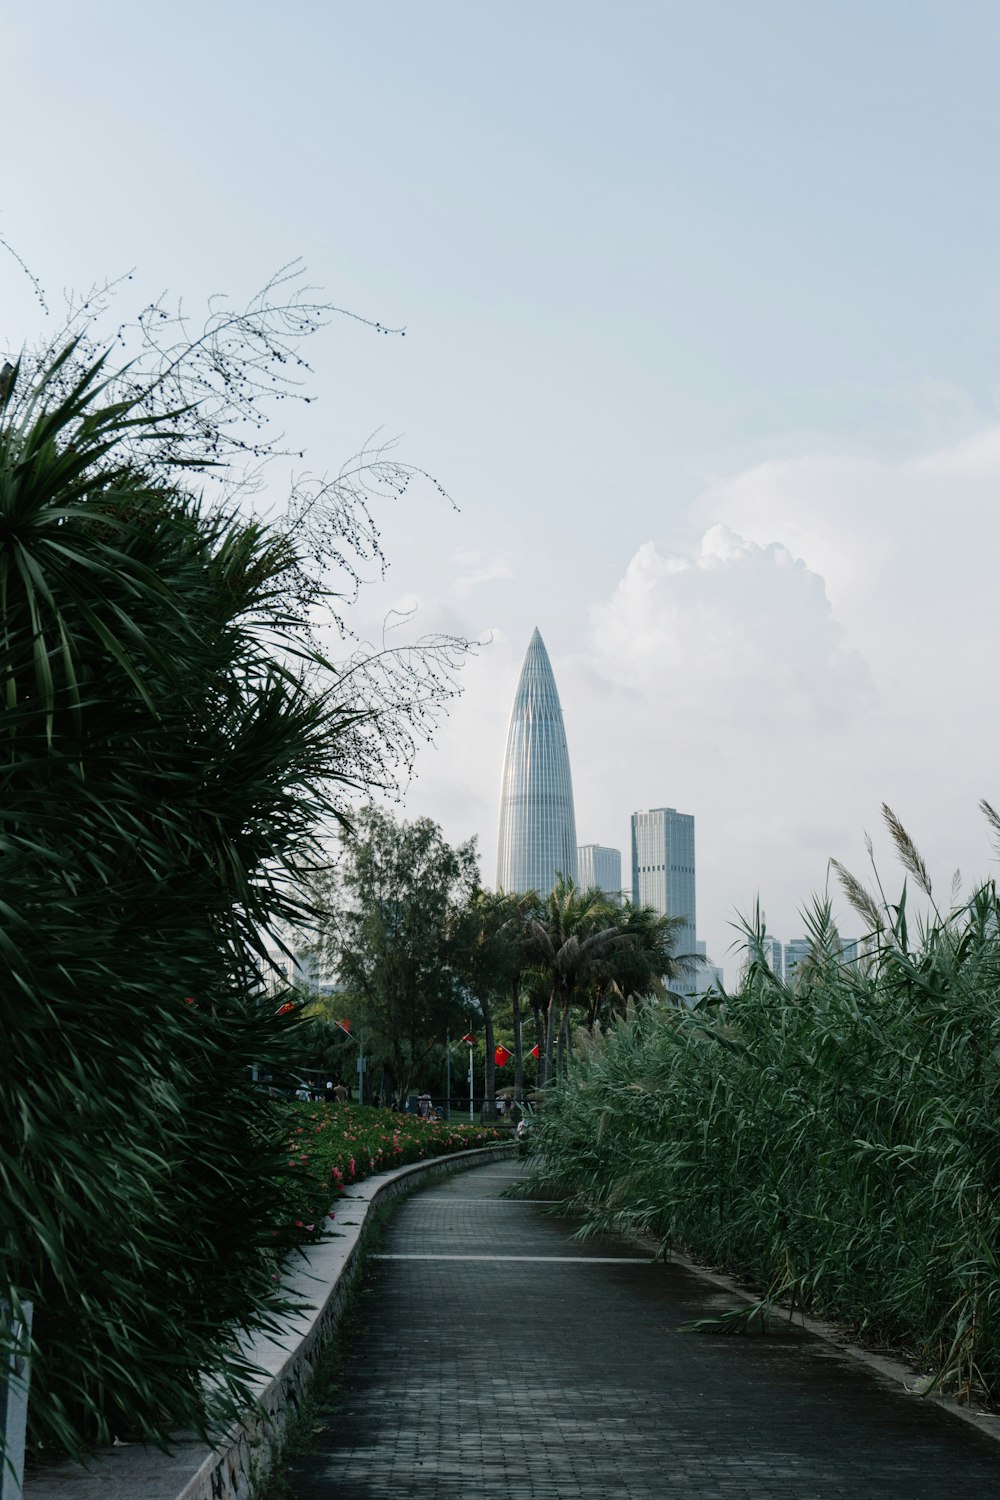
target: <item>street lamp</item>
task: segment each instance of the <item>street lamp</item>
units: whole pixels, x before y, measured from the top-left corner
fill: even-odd
[[[363,1047],[363,1029],[359,1028],[357,1040],[358,1044],[357,1070],[358,1078],[358,1102],[360,1106],[364,1103],[364,1076],[366,1069],[366,1060]],[[334,1023],[350,1038],[352,1038],[350,1018],[338,1020]]]

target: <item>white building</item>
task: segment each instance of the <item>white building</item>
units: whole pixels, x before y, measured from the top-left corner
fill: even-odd
[[[595,886],[611,899],[620,902],[622,891],[621,864],[621,850],[609,847],[592,844],[577,848],[578,888],[584,890]]]
[[[712,989],[720,989],[724,984],[724,970],[707,959],[707,948],[704,941],[697,940],[693,951],[699,955],[704,961],[679,983],[687,998],[696,1000]]]
[[[673,807],[633,812],[631,820],[632,888],[634,904],[651,906],[661,914],[683,917],[683,924],[678,930],[674,951],[678,956],[697,952],[695,880],[695,839],[694,816],[677,812]],[[670,987],[683,990],[682,983]]]
[[[676,949],[679,954],[696,952],[695,835],[693,815],[682,814],[669,807],[632,813],[631,824],[633,902],[637,905],[649,905],[662,914],[684,917],[684,927],[680,929]]]
[[[512,892],[536,891],[545,898],[560,877],[577,880],[577,850],[571,774],[563,716],[549,657],[537,627],[529,643],[514,699],[508,731],[501,785],[497,864],[497,889]]]

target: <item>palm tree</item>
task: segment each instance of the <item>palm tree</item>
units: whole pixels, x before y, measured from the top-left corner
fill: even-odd
[[[674,951],[677,933],[684,925],[684,918],[663,915],[650,906],[634,906],[627,901],[618,910],[621,940],[593,964],[588,988],[586,1024],[592,1034],[599,1025],[605,1025],[613,1014],[623,1014],[629,998],[650,995],[665,999],[670,995],[668,984],[688,976],[695,965],[703,961],[699,955],[677,955]]]
[[[520,989],[527,922],[539,905],[536,893],[489,892],[476,889],[460,919],[460,935],[456,944],[463,952],[463,979],[480,1006],[484,1022],[486,1054],[485,1114],[491,1120],[495,1115],[495,1044],[493,1003],[508,991],[512,997],[514,1017],[515,1094],[521,1097],[523,1068],[520,1025]]]
[[[592,1031],[615,1000],[622,1008],[631,995],[666,994],[666,982],[682,977],[703,960],[697,955],[675,955],[676,932],[684,925],[683,918],[662,915],[649,906],[618,905],[597,887],[580,892],[572,881],[559,878],[540,916],[530,921],[526,955],[546,981],[548,997],[540,1073],[541,1086],[551,1080],[554,1045],[559,1038],[560,1059],[567,1043],[569,1015],[575,1002],[585,1003],[587,1023]]]
[[[509,981],[514,1043],[514,1095],[519,1102],[524,1099],[523,1022],[522,993],[531,947],[531,923],[543,909],[541,899],[535,890],[524,893],[505,893],[508,904],[508,918],[504,928],[509,946]]]
[[[529,922],[526,957],[547,976],[548,984],[544,1045],[540,1059],[539,1084],[544,1088],[551,1078],[554,1045],[582,985],[590,976],[596,963],[623,940],[618,910],[596,886],[580,893],[572,880],[559,876],[545,903],[542,914]]]

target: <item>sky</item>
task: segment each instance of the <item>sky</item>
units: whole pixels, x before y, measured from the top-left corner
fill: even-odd
[[[407,333],[397,338],[339,318],[310,340],[309,406],[282,408],[281,424],[314,473],[334,471],[376,431],[448,489],[454,509],[427,483],[378,514],[390,571],[361,592],[354,624],[374,640],[388,610],[416,607],[411,633],[449,629],[486,643],[462,671],[463,694],[418,760],[401,809],[437,818],[452,841],[478,836],[486,883],[494,879],[499,783],[508,715],[523,654],[537,624],[552,660],[568,730],[579,840],[627,849],[632,810],[666,805],[696,815],[699,934],[733,978],[739,922],[759,898],[771,932],[784,941],[802,932],[801,908],[826,882],[830,856],[865,876],[867,830],[888,892],[902,885],[879,812],[889,802],[921,848],[945,904],[956,866],[968,884],[995,870],[979,798],[999,802],[996,565],[1000,543],[1000,201],[999,8],[976,0],[530,0],[370,0],[366,2],[176,0],[170,7],[0,0],[7,147],[0,176],[0,231],[45,287],[48,315],[12,256],[0,254],[0,348],[52,336],[66,293],[132,271],[116,303],[126,313],[165,291],[195,313],[217,292],[245,302],[277,268],[299,257],[326,301]],[[833,893],[846,936],[861,925]]]

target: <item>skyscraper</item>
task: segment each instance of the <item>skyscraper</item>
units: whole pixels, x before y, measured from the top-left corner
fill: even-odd
[[[763,960],[768,966],[779,981],[784,980],[784,952],[781,942],[768,935],[762,940],[761,953]]]
[[[581,890],[596,886],[606,895],[620,902],[622,889],[621,872],[621,853],[618,849],[592,844],[579,847],[577,851],[578,873],[578,884]]]
[[[696,953],[695,849],[694,817],[667,807],[634,812],[631,820],[632,842],[632,887],[634,904],[652,906],[661,914],[684,917],[684,925],[678,931],[674,952],[679,955]]]
[[[558,873],[577,879],[577,851],[572,787],[567,743],[560,702],[546,648],[536,627],[529,644],[514,699],[506,745],[500,803],[497,867],[497,887],[509,891],[538,890],[544,897],[553,887]]]
[[[792,940],[785,945],[784,953],[785,965],[785,981],[791,985],[794,981],[793,977],[797,968],[809,957],[812,952],[813,946],[809,938],[803,937]]]

